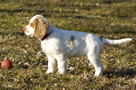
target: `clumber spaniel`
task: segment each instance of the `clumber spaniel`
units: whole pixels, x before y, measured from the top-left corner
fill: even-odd
[[[67,58],[72,57],[74,57],[87,56],[90,62],[91,62],[95,69],[95,73],[94,76],[101,76],[103,71],[103,66],[100,60],[100,55],[102,52],[104,48],[104,44],[111,45],[120,44],[131,41],[132,40],[131,38],[127,38],[118,40],[111,40],[100,37],[93,34],[88,33],[84,32],[75,31],[71,31],[59,29],[55,27],[53,27],[49,21],[41,15],[36,15],[32,17],[29,23],[30,24],[25,27],[24,28],[24,33],[28,36],[34,37],[32,36],[34,36],[40,40],[41,40],[41,45],[43,52],[47,55],[48,59],[48,69],[46,73],[54,73],[56,69],[57,63],[58,65],[58,72],[59,74],[63,74],[66,72],[67,68]]]

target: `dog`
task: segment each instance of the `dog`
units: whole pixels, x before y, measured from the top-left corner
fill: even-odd
[[[33,37],[34,36],[40,40],[41,41],[41,45],[43,52],[47,55],[48,61],[48,69],[46,73],[48,74],[50,73],[54,73],[56,70],[57,65],[58,67],[58,72],[59,74],[63,74],[66,73],[67,69],[67,58],[74,57],[76,57],[87,56],[90,62],[91,62],[95,69],[95,74],[93,75],[97,77],[101,76],[104,68],[102,63],[100,60],[100,54],[103,52],[104,48],[104,44],[109,45],[113,45],[120,44],[128,42],[132,40],[132,38],[128,38],[116,40],[112,40],[103,38],[96,35],[84,32],[75,31],[71,31],[59,29],[53,26],[52,25],[48,20],[41,15],[36,15],[32,17],[28,25],[23,28],[24,32],[27,36]]]

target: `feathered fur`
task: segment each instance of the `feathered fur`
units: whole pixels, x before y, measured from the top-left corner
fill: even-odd
[[[43,36],[44,35],[48,33],[51,33],[45,40],[41,41],[42,50],[44,51],[48,58],[48,69],[46,73],[54,73],[56,69],[56,66],[58,66],[58,71],[59,74],[63,74],[66,72],[67,68],[67,59],[68,57],[72,57],[87,56],[89,60],[93,65],[95,69],[95,76],[101,76],[103,71],[103,66],[100,60],[100,55],[104,48],[104,44],[111,45],[120,44],[131,41],[133,39],[129,38],[116,40],[111,40],[103,38],[93,34],[83,32],[73,31],[64,30],[53,27],[48,21],[47,19],[40,15],[37,15],[31,18],[30,22],[31,23],[24,28],[24,33],[29,36],[34,36],[39,39],[41,39]],[[58,63],[58,65],[56,64]],[[56,62],[57,60],[57,63]]]

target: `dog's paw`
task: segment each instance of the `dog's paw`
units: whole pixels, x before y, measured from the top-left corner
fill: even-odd
[[[46,71],[46,74],[55,73],[52,71]]]
[[[59,74],[63,74],[62,75],[66,73],[66,71],[59,71],[58,69],[57,73]]]
[[[94,73],[94,77],[101,77],[103,75],[95,75]]]

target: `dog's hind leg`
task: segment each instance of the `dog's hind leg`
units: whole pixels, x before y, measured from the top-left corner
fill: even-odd
[[[100,56],[97,54],[98,55],[94,54],[96,55],[92,54],[88,54],[88,58],[90,62],[91,62],[95,69],[95,74],[93,75],[97,77],[102,75],[103,70],[103,66],[100,60]]]
[[[91,48],[90,49],[90,50],[87,55],[88,58],[90,62],[91,62],[95,69],[95,74],[93,75],[97,77],[102,75],[103,69],[104,69],[102,64],[100,60],[100,56],[101,52],[100,53],[99,47],[96,46],[98,45],[95,46]]]

